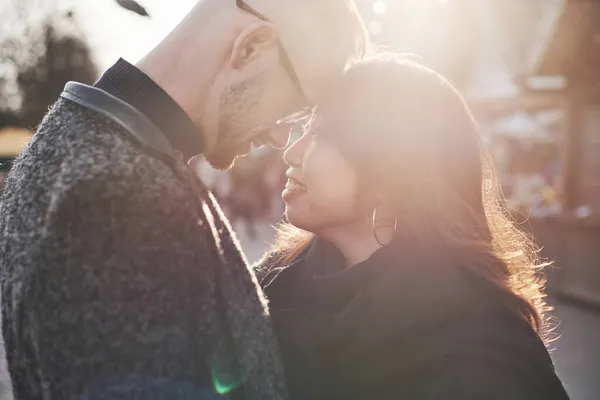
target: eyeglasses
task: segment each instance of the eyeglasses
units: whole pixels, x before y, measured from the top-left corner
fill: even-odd
[[[278,48],[282,65],[294,85],[297,92],[305,106],[302,110],[295,112],[276,121],[276,125],[289,124],[294,124],[307,119],[310,119],[313,114],[314,107],[309,106],[309,102],[305,92],[302,87],[297,74],[286,51],[278,37],[277,42]],[[238,8],[249,13],[266,22],[272,22],[262,14],[251,7],[242,0],[236,0],[236,4]]]

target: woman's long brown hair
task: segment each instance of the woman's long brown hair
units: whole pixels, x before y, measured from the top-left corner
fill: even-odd
[[[364,191],[381,193],[394,205],[398,222],[397,240],[419,240],[434,251],[443,248],[462,255],[463,265],[501,289],[538,333],[544,334],[546,305],[543,292],[544,280],[540,272],[545,265],[540,262],[537,249],[530,236],[521,230],[505,209],[491,160],[482,143],[478,128],[464,100],[451,83],[430,69],[397,55],[385,54],[358,63],[351,67],[321,108],[326,121],[319,134],[335,142],[357,170]],[[277,240],[266,255],[264,265],[282,267],[296,260],[314,238],[313,234],[283,223],[278,229]]]

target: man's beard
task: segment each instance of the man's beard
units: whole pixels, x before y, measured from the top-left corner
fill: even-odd
[[[264,80],[259,76],[255,76],[225,90],[220,99],[220,118],[219,118],[217,138],[214,150],[206,156],[207,161],[215,168],[221,170],[229,169],[234,163],[235,159],[246,146],[242,139],[245,134],[249,131],[249,123],[248,119],[254,114],[258,107],[261,94],[264,84]]]

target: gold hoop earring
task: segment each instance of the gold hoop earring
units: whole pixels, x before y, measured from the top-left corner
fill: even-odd
[[[373,212],[372,223],[373,235],[379,245],[383,247],[388,245],[392,242],[391,241],[387,243],[383,243],[380,239],[377,233],[377,207],[375,207]],[[393,234],[397,233],[397,216],[394,216],[393,229]],[[393,237],[394,235],[392,235],[392,239]]]

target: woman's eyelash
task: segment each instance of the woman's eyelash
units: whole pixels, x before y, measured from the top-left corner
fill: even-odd
[[[310,133],[311,137],[317,137],[318,135],[318,129],[317,129],[308,122],[309,123],[297,124],[293,129],[292,127],[291,135],[297,139]]]
[[[300,128],[302,132],[303,133],[307,133],[310,129],[310,123],[300,124]]]

